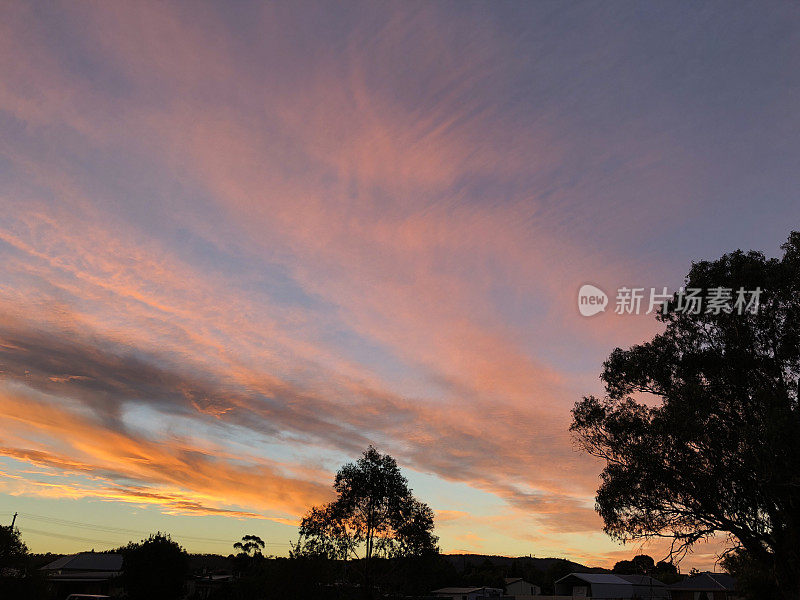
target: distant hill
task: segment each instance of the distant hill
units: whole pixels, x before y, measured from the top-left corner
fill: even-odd
[[[565,559],[552,557],[542,558],[527,556],[515,557],[475,554],[442,554],[441,556],[453,566],[457,572],[462,573],[469,568],[478,568],[488,563],[495,567],[503,567],[509,569],[513,566],[525,569],[531,568],[544,572],[556,568],[577,572],[592,573],[607,573],[611,571],[600,567],[588,567],[579,563]],[[195,573],[210,572],[230,572],[232,568],[232,561],[233,555],[201,554],[189,554],[190,569]],[[65,555],[48,553],[46,554],[31,554],[31,564],[35,569]]]
[[[459,572],[463,572],[468,566],[477,567],[488,562],[495,566],[510,567],[515,564],[527,567],[532,567],[541,571],[546,571],[554,566],[568,564],[572,570],[577,572],[594,573],[605,573],[609,570],[598,567],[588,567],[579,563],[560,558],[541,558],[528,556],[518,557],[512,557],[492,555],[468,554],[442,554]]]

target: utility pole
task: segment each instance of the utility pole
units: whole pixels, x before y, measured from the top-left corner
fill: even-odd
[[[10,528],[13,530],[14,528],[15,522],[18,515],[18,514],[19,513],[15,512],[12,519],[12,523]]]

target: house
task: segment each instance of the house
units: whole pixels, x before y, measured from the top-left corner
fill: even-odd
[[[187,595],[192,598],[196,598],[199,600],[204,600],[218,593],[220,589],[230,585],[234,577],[229,573],[217,573],[211,574],[196,575],[187,582]]]
[[[123,558],[121,554],[85,552],[60,558],[40,568],[45,575],[52,590],[56,597],[63,598],[71,594],[116,595],[120,590],[115,580],[122,572]]]
[[[633,598],[649,599],[670,598],[669,588],[663,582],[645,575],[619,575],[617,576],[629,582],[633,587]]]
[[[498,588],[482,587],[449,587],[435,590],[431,593],[434,597],[451,600],[500,600],[503,595],[503,590]]]
[[[737,597],[735,593],[736,579],[727,574],[704,572],[668,586],[673,600],[732,600]]]
[[[555,594],[576,598],[591,598],[595,600],[618,600],[632,598],[645,600],[664,599],[670,599],[668,588],[661,582],[650,577],[639,575],[627,575],[584,573],[572,573],[555,582]]]
[[[505,578],[505,595],[510,597],[521,598],[531,596],[541,595],[541,588],[524,580],[521,578]]]

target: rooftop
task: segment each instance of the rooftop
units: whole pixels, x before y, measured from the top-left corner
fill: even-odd
[[[620,576],[612,574],[596,573],[571,573],[558,580],[559,582],[571,577],[575,577],[589,583],[602,584],[629,585],[631,582],[624,579]]]
[[[736,579],[727,573],[716,573],[706,572],[675,583],[669,586],[670,590],[682,591],[680,590],[691,591],[729,591],[735,589]]]
[[[122,570],[123,558],[121,554],[104,553],[84,552],[60,558],[42,567],[41,570],[50,571],[112,572],[118,572]]]

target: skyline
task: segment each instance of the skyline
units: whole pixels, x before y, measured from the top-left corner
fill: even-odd
[[[568,432],[571,406],[584,395],[603,393],[598,376],[609,351],[645,340],[660,328],[651,315],[579,315],[576,291],[589,282],[609,292],[623,285],[678,289],[692,262],[741,248],[774,255],[799,219],[800,7],[784,3],[631,4],[565,3],[514,4],[264,5],[253,3],[7,4],[0,7],[0,199],[0,258],[0,518],[18,511],[20,530],[33,551],[85,549],[85,542],[26,533],[26,514],[142,531],[169,530],[192,551],[224,552],[246,532],[263,536],[271,553],[293,538],[304,510],[330,499],[332,474],[371,443],[396,458],[418,496],[433,508],[443,551],[564,557],[604,567],[637,553],[608,539],[593,506],[601,464],[575,450]],[[682,566],[711,567],[720,541],[698,548]],[[55,532],[85,538],[65,524]]]

